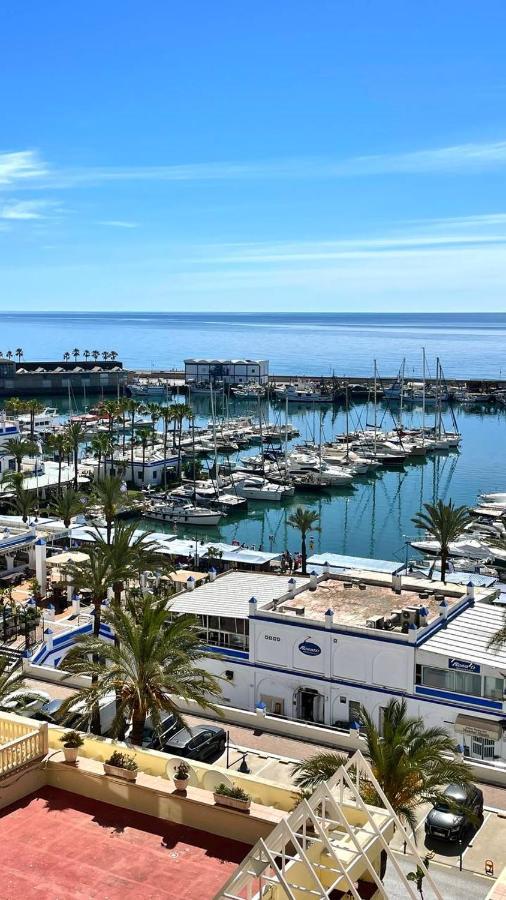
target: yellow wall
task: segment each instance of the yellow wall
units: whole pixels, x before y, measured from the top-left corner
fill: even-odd
[[[236,785],[244,789],[256,803],[287,811],[292,809],[297,799],[297,792],[271,781],[243,774],[217,766],[191,760],[189,763],[191,770],[190,784],[211,791],[217,782],[211,773],[217,773],[224,778],[228,778]],[[84,735],[84,744],[79,751],[80,756],[105,761],[115,749],[125,751],[134,756],[140,770],[150,775],[167,778],[167,766],[170,761],[180,759],[158,751],[135,748],[101,737]],[[61,749],[59,738],[65,729],[49,726],[49,748]]]

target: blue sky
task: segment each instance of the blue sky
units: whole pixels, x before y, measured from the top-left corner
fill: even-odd
[[[506,277],[506,4],[468,0],[422,3],[326,0],[166,2],[27,0],[2,12],[0,167],[0,309],[397,311],[504,310]]]

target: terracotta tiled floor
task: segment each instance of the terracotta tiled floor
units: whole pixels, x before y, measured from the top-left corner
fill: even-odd
[[[0,895],[3,900],[65,900],[91,898],[103,900],[141,900],[146,897],[152,900],[206,900],[212,898],[249,849],[247,845],[222,839],[203,832],[135,813],[46,786],[0,814]]]

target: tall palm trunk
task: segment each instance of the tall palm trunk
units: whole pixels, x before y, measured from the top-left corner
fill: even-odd
[[[62,455],[60,452],[58,455],[58,478],[57,491],[59,497],[61,494],[61,486],[62,464]]]
[[[441,582],[445,583],[448,560],[448,548],[442,545],[441,550]]]
[[[131,743],[137,746],[142,746],[146,716],[137,705],[133,708],[132,715]]]
[[[130,452],[131,474],[131,482],[134,487],[134,430],[135,416],[135,412],[136,411],[132,410],[131,415],[131,437]]]
[[[78,488],[78,445],[77,441],[74,445],[74,484],[76,491]]]
[[[307,574],[307,558],[306,537],[306,533],[302,531],[301,540],[301,546],[302,568],[302,574],[305,575]]]
[[[165,416],[164,421],[164,438],[163,442],[164,454],[164,489],[168,488],[167,487],[167,467],[166,463],[167,455],[168,431],[168,418],[169,417]]]
[[[90,726],[92,733],[97,735],[101,735],[101,731],[100,708],[98,703],[93,705]],[[94,612],[94,624],[93,631],[94,637],[98,637],[100,632],[101,616],[101,599],[93,598]],[[98,675],[92,675],[92,685],[96,685],[98,682]],[[93,661],[95,664],[99,662],[98,655],[94,654],[93,657]]]

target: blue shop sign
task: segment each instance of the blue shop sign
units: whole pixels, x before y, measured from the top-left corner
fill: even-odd
[[[306,655],[311,656],[316,656],[322,653],[321,649],[318,645],[311,641],[306,640],[299,644],[299,648],[300,652]]]
[[[476,663],[469,661],[459,659],[455,658],[450,658],[448,662],[449,662],[449,668],[451,669],[473,673],[480,673],[481,669],[480,665]]]

